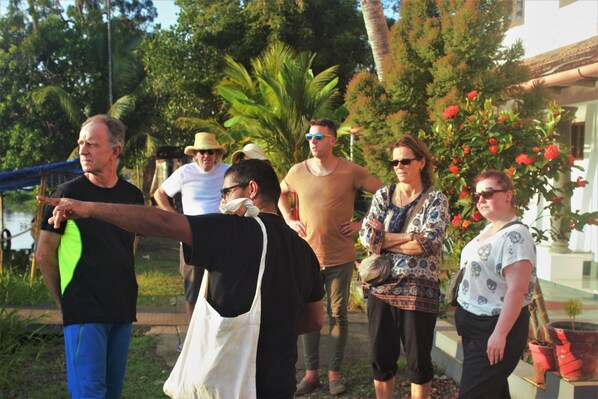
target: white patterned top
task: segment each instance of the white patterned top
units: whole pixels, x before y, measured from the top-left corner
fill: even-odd
[[[492,227],[491,222],[480,234],[466,245],[461,254],[461,268],[466,268],[458,293],[458,301],[462,308],[476,315],[495,316],[500,314],[503,304],[507,286],[503,271],[517,262],[523,260],[529,260],[533,267],[528,291],[525,297],[524,306],[531,302],[536,279],[536,249],[534,241],[526,226],[520,223],[504,228],[483,241],[479,241],[479,237]]]

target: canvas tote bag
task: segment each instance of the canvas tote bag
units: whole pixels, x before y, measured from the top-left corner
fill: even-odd
[[[265,226],[259,218],[254,217],[261,227],[263,235],[263,248],[260,263],[256,290],[251,308],[247,313],[231,318],[223,317],[206,301],[208,286],[208,271],[204,273],[198,298],[182,350],[172,371],[164,386],[164,392],[172,398],[183,399],[194,398],[211,399],[256,398],[256,358],[261,316],[261,284],[264,271],[267,246],[267,236]]]

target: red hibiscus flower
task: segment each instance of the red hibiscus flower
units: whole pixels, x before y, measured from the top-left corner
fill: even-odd
[[[510,178],[513,178],[514,174],[516,169],[514,167],[510,167],[508,170],[508,174]]]
[[[564,198],[559,196],[556,196],[555,194],[551,200],[551,202],[555,203],[559,203],[563,201]]]
[[[478,91],[474,90],[472,91],[467,94],[467,98],[470,100],[472,100],[477,96],[477,92]]]
[[[459,198],[462,199],[467,198],[469,194],[466,192],[462,192],[459,194]]]
[[[577,187],[585,187],[587,182],[585,181],[580,177],[578,177],[575,183]]]
[[[459,106],[448,106],[445,110],[443,114],[444,119],[450,119],[457,115],[459,112]]]
[[[500,124],[505,122],[508,121],[508,117],[506,116],[500,116],[498,119],[498,123]]]
[[[452,164],[450,166],[449,164],[449,169],[451,173],[456,174],[459,172],[459,168],[456,165]]]
[[[461,215],[458,215],[454,217],[451,223],[454,227],[459,227],[461,225],[462,217]]]
[[[466,155],[470,153],[471,152],[471,148],[468,146],[463,145],[463,147],[462,145],[464,155]]]
[[[528,165],[534,162],[537,159],[534,157],[529,158],[527,154],[522,153],[516,157],[516,163],[520,165]]]
[[[463,230],[467,229],[471,224],[471,221],[467,220],[465,220],[462,222],[461,229]]]
[[[559,147],[555,144],[551,144],[545,147],[544,156],[547,160],[552,160],[556,158],[560,155]]]
[[[533,148],[533,152],[537,153],[541,151],[540,147],[536,147],[538,146],[534,147]]]
[[[569,162],[569,166],[574,166],[575,159],[572,154],[568,154]]]
[[[481,221],[482,217],[481,213],[477,210],[473,212],[472,219],[475,222]]]
[[[492,146],[488,146],[490,147],[488,148],[491,153],[496,154],[498,150],[498,146],[496,145],[490,145]]]

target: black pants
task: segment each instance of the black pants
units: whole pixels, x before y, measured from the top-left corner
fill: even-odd
[[[529,324],[529,311],[527,306],[523,307],[519,315],[507,337],[503,361],[491,366],[487,356],[487,346],[488,340],[494,329],[498,320],[498,316],[478,316],[466,311],[458,305],[455,315],[457,330],[462,339],[464,357],[461,382],[460,386],[459,399],[474,398],[486,398],[490,399],[503,398],[510,398],[508,378],[518,363],[527,343]]]
[[[373,378],[378,381],[388,381],[395,375],[398,369],[397,363],[400,353],[400,346],[402,341],[407,359],[407,369],[406,376],[414,384],[425,384],[433,379],[434,371],[431,356],[434,338],[434,332],[437,314],[418,311],[404,310],[392,306],[370,293],[368,299],[367,308]]]

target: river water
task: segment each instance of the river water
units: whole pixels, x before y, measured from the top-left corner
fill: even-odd
[[[34,217],[34,213],[24,212],[9,212],[5,211],[4,216],[4,224],[3,228],[10,230],[11,234],[15,235],[30,228],[32,221]],[[24,249],[31,249],[34,241],[30,231],[16,237],[12,238],[11,243],[12,243],[11,247],[13,250]]]

